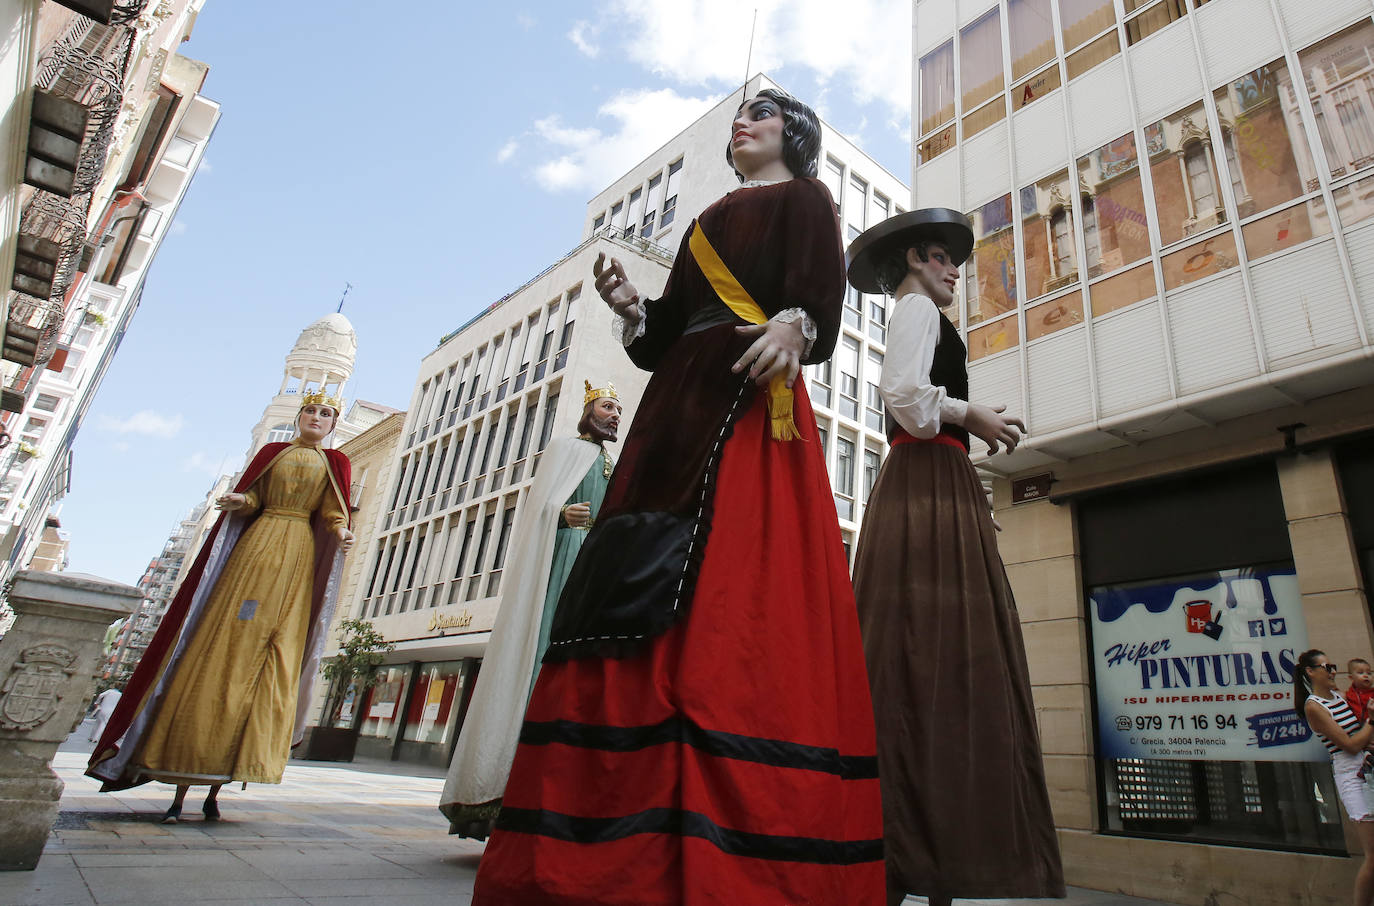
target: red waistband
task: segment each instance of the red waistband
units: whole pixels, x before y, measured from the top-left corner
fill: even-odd
[[[942,431],[931,438],[918,438],[898,428],[896,435],[890,442],[891,448],[903,444],[940,444],[954,447],[969,454],[969,447],[959,439]]]

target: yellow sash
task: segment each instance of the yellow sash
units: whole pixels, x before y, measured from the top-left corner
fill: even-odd
[[[689,241],[689,247],[694,259],[721,300],[737,315],[751,324],[758,325],[766,322],[769,318],[728,268],[704,234],[698,221],[694,226]],[[793,416],[793,391],[787,386],[785,374],[778,374],[770,381],[768,404],[773,439],[783,441],[800,438]]]

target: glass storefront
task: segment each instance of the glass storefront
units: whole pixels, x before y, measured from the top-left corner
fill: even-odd
[[[1101,829],[1126,835],[1344,854],[1340,809],[1325,751],[1292,709],[1292,669],[1298,653],[1310,647],[1275,464],[1269,461],[1214,470],[1085,497],[1077,503],[1090,640]]]
[[[480,659],[463,659],[446,661],[389,665],[379,669],[379,682],[363,697],[358,752],[361,756],[443,767],[448,764],[458,736]],[[344,711],[351,709],[349,699],[345,698]]]

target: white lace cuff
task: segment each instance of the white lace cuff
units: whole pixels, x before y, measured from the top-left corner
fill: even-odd
[[[624,317],[619,314],[613,314],[612,327],[612,334],[624,346],[628,347],[637,339],[645,334],[646,317],[644,300],[640,299],[636,302],[634,310],[638,313],[638,319],[632,320]]]
[[[780,323],[790,323],[800,319],[805,343],[801,356],[804,361],[810,354],[817,336],[817,328],[815,322],[802,308],[796,307],[781,311],[771,319]]]

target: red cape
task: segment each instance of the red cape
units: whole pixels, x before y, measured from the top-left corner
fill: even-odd
[[[129,681],[88,762],[88,771],[118,752],[118,742],[124,736],[156,683],[165,660],[177,643],[211,551],[229,513],[222,512],[202,545],[194,562],[172,600],[156,632]],[[254,457],[233,489],[233,493],[245,493],[291,445],[288,441],[265,444]],[[336,449],[323,449],[330,467],[332,490],[339,498],[343,511],[351,516],[348,494],[351,484],[351,463],[345,454]]]

